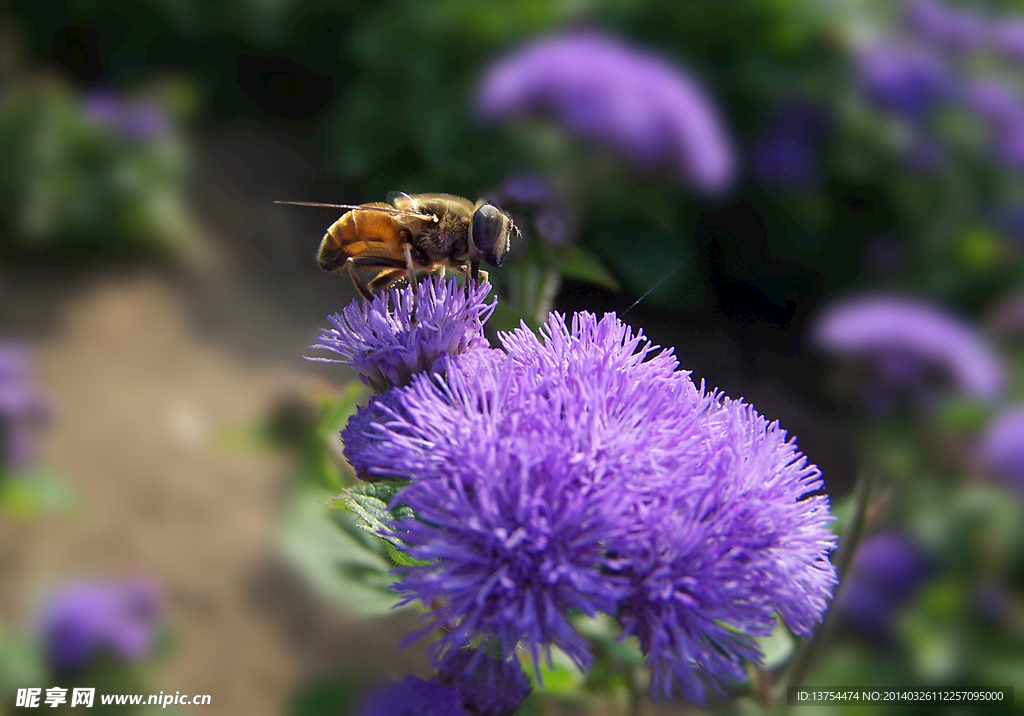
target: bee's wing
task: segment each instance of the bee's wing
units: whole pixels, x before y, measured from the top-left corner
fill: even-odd
[[[296,201],[275,201],[274,203],[281,204],[322,208],[329,208],[353,210],[368,210],[377,211],[391,215],[397,218],[401,217],[425,221],[437,221],[436,216],[414,212],[388,204],[378,202],[359,205]]]

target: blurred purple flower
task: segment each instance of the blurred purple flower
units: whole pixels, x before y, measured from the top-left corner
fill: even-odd
[[[1009,58],[1024,63],[1024,18],[1018,16],[996,20],[991,27],[991,41],[994,46]]]
[[[159,593],[153,584],[144,580],[134,580],[121,583],[93,581],[74,584],[55,594],[43,609],[39,628],[48,665],[54,673],[67,674],[82,671],[99,655],[108,655],[127,662],[140,660],[150,652],[162,604]]]
[[[645,167],[664,162],[676,165],[683,180],[704,192],[717,193],[726,189],[734,175],[734,151],[723,122],[707,96],[689,76],[665,60],[596,32],[576,31],[533,42],[493,65],[485,74],[477,95],[477,112],[485,121],[538,110],[550,112],[569,130],[584,137],[614,145]]]
[[[821,109],[805,103],[791,103],[777,109],[771,118],[765,131],[753,147],[751,158],[751,168],[755,177],[762,183],[792,186],[808,186],[818,179],[819,169],[817,156],[828,132],[827,120]]]
[[[971,50],[980,48],[988,41],[989,29],[987,18],[967,8],[957,8],[935,0],[911,0],[905,4],[905,17],[907,25],[924,41],[938,46],[956,50]]]
[[[401,682],[384,685],[371,692],[357,712],[361,716],[476,716],[462,708],[460,694],[455,686],[442,683],[436,680],[426,681],[413,676],[408,676]]]
[[[484,303],[492,287],[488,282],[479,282],[468,292],[452,277],[446,279],[434,274],[419,282],[417,290],[419,303],[416,323],[412,322],[413,290],[408,286],[391,289],[375,296],[372,301],[355,300],[340,313],[327,318],[333,328],[323,329],[310,349],[324,349],[340,355],[341,359],[306,357],[312,361],[346,363],[359,372],[363,382],[379,393],[390,387],[407,384],[415,373],[433,370],[440,358],[465,352],[474,346],[487,345],[482,326],[494,309],[496,303]]]
[[[841,619],[853,629],[876,641],[886,642],[891,639],[892,618],[897,609],[905,605],[926,580],[931,570],[925,557],[909,538],[900,533],[891,531],[878,534],[864,540],[859,546],[849,573],[837,599],[836,608]]]
[[[961,100],[967,109],[988,123],[991,129],[993,154],[998,160],[1014,169],[1024,168],[1024,99],[1008,85],[998,80],[978,80],[968,84],[961,93]]]
[[[109,129],[125,139],[136,141],[150,140],[166,134],[170,128],[170,122],[164,110],[153,102],[133,102],[124,100],[109,91],[97,91],[86,95],[82,102],[83,109],[87,117],[97,124]]]
[[[31,383],[28,350],[16,345],[0,343],[0,469],[6,468],[15,470],[28,467],[36,457],[36,435],[38,428],[49,419],[49,407]]]
[[[361,441],[359,459],[376,472],[412,481],[395,498],[418,514],[394,527],[411,555],[427,564],[401,569],[397,590],[433,608],[424,634],[443,623],[446,632],[432,649],[441,665],[478,637],[496,637],[506,661],[522,643],[538,663],[543,650],[555,644],[583,668],[591,662],[586,640],[574,631],[567,617],[574,611],[619,615],[625,635],[637,634],[652,670],[655,696],[669,695],[677,683],[688,699],[702,700],[705,682],[715,685],[743,677],[743,661],[761,658],[752,637],[770,633],[777,613],[796,634],[808,635],[826,607],[836,577],[827,556],[833,546],[827,497],[820,495],[820,475],[782,431],[740,401],[728,401],[697,388],[670,353],[652,345],[612,315],[577,314],[569,327],[561,316],[552,315],[538,337],[525,328],[500,336],[509,358],[489,366],[489,379],[466,379],[456,358],[448,360],[446,381],[420,376],[393,393],[400,405],[374,426],[374,439]]]
[[[526,205],[540,205],[550,201],[554,198],[554,193],[550,184],[546,180],[533,175],[524,174],[511,177],[503,183],[500,196],[515,204]]]
[[[869,359],[879,371],[879,377],[895,386],[917,383],[929,368],[938,368],[948,376],[959,390],[973,397],[990,400],[997,397],[1003,387],[1004,373],[1001,362],[970,326],[937,306],[913,298],[883,295],[869,295],[846,300],[826,310],[813,329],[813,340],[823,348],[844,356]]]
[[[475,716],[507,716],[514,713],[530,693],[531,686],[519,663],[518,658],[502,661],[489,656],[478,650],[463,649],[451,655],[441,669],[439,676],[443,682],[450,683],[458,688],[464,707]]]
[[[487,198],[511,213],[517,226],[521,229],[525,241],[537,239],[556,246],[570,242],[575,238],[577,230],[565,200],[547,180],[534,175],[522,174],[513,176],[506,180],[500,189],[489,193]]]
[[[996,416],[983,435],[981,441],[981,460],[987,468],[1012,484],[1024,494],[1024,405],[1019,404],[1005,409]]]
[[[925,48],[913,45],[891,42],[876,44],[862,48],[857,57],[857,65],[859,82],[867,98],[880,107],[914,121],[921,120],[934,109],[941,100],[948,96],[953,87],[953,77],[945,62],[937,55]]]

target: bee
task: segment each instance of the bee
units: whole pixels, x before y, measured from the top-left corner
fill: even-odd
[[[462,197],[442,193],[408,194],[397,192],[388,195],[387,203],[378,202],[359,205],[327,204],[308,202],[276,202],[305,206],[348,209],[327,231],[320,244],[317,259],[321,268],[327,271],[346,270],[360,295],[369,300],[374,292],[384,289],[406,277],[415,288],[417,271],[431,272],[448,269],[465,273],[470,281],[487,280],[487,273],[479,269],[482,262],[499,268],[509,248],[511,235],[521,235],[510,215],[483,199],[474,202]]]

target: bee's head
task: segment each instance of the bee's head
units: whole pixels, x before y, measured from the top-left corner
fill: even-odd
[[[469,232],[470,259],[485,262],[494,267],[500,266],[509,248],[511,235],[518,232],[510,216],[493,205],[481,200],[477,202]]]

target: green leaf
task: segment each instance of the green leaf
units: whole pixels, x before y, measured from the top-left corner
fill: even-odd
[[[579,246],[572,246],[555,258],[554,267],[564,277],[580,281],[613,291],[619,291],[619,284],[597,257]]]
[[[278,531],[278,544],[283,555],[306,579],[313,588],[326,597],[361,615],[378,615],[388,613],[397,603],[399,597],[389,590],[395,579],[390,574],[392,564],[380,540],[371,538],[357,528],[358,517],[347,512],[339,513],[324,506],[325,493],[307,489],[297,491],[286,504]]]
[[[429,563],[407,556],[401,550],[407,545],[391,533],[391,525],[403,518],[415,515],[407,506],[401,505],[390,511],[388,507],[396,493],[407,483],[396,480],[386,480],[373,483],[367,483],[347,489],[328,504],[332,507],[346,509],[357,516],[362,521],[358,526],[381,541],[385,546],[387,554],[397,566],[415,566]]]

